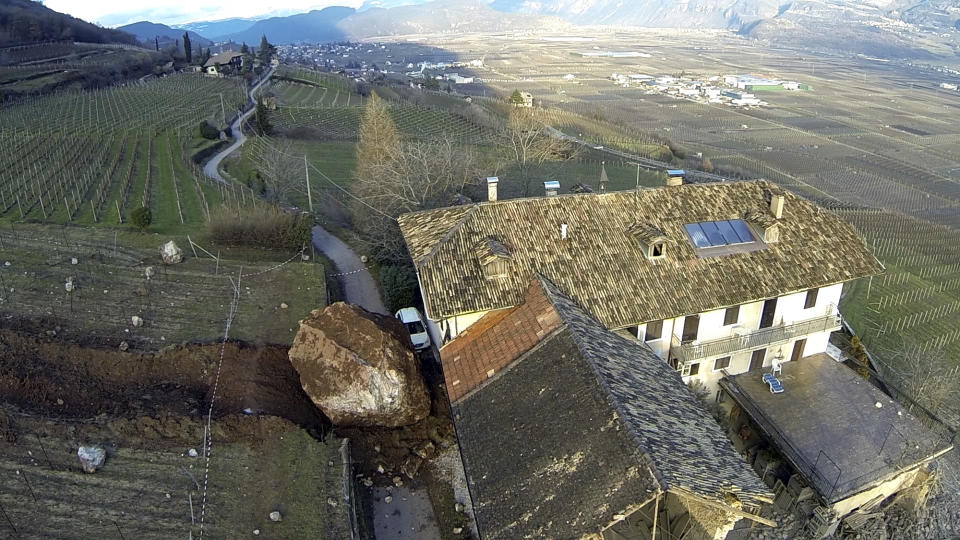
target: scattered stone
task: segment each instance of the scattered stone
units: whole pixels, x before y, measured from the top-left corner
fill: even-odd
[[[456,503],[455,504],[455,511],[458,513],[464,513],[465,509],[464,505],[458,502]]]
[[[408,456],[401,467],[401,472],[406,475],[410,480],[414,479],[424,460],[416,456]]]
[[[302,387],[314,403],[337,425],[398,427],[415,423],[430,415],[430,399],[417,360],[410,346],[407,330],[399,320],[393,317],[369,312],[360,307],[340,302],[315,311],[303,321],[289,351],[289,359],[299,374]]]
[[[59,398],[56,401],[57,405],[61,405],[60,406],[64,405],[64,403],[63,399]]]
[[[284,310],[288,309],[289,307],[289,305],[287,303],[283,302],[280,304],[280,308]]]
[[[72,257],[70,262],[71,262],[72,265],[76,265],[78,264],[78,260],[76,257]]]
[[[127,341],[121,341],[118,348],[121,352],[125,352],[129,350],[129,345]]]
[[[254,529],[253,532],[254,535],[256,536],[260,535],[260,532],[262,532],[258,529]]]
[[[403,485],[403,481],[401,477],[399,476],[395,476],[391,479],[396,487],[400,487]]]
[[[332,507],[334,507],[334,508],[338,506],[338,502],[332,497],[328,497],[327,500],[327,504]]]
[[[301,256],[302,261],[305,262],[309,261],[311,256],[304,254]]]
[[[373,486],[373,482],[371,478],[368,477],[363,480],[363,483],[365,487],[371,487]]]
[[[171,494],[170,493],[166,493],[165,496],[168,500],[169,499],[171,498]]]
[[[143,320],[141,317],[137,316],[132,316],[131,318],[131,322],[134,327],[142,327],[143,325]]]
[[[163,245],[160,250],[160,254],[162,259],[165,264],[177,264],[183,261],[183,252],[181,248],[179,248],[175,242],[171,240]]]
[[[11,266],[11,262],[9,261],[5,261],[4,266],[9,267]]]
[[[269,515],[269,519],[274,522],[278,522],[282,520],[282,517],[279,511],[271,511]]]
[[[393,498],[393,497],[388,495],[384,498],[384,502],[388,504],[392,502]]]
[[[73,278],[72,277],[68,277],[65,283],[65,289],[67,292],[71,292],[74,290],[75,286],[73,282]]]
[[[83,471],[89,473],[93,473],[104,465],[106,454],[105,450],[99,446],[79,446],[77,453]]]
[[[332,460],[328,460],[328,467],[333,467],[334,465],[334,461]]]
[[[198,455],[198,451],[195,449],[192,448],[188,450],[188,456],[191,457],[197,457]]]
[[[452,529],[452,533],[456,535],[458,535],[462,533],[463,532],[463,528],[461,527],[456,527]]]
[[[426,460],[431,459],[437,455],[436,446],[431,442],[426,442],[425,444],[414,449],[414,453],[421,458]]]
[[[366,255],[362,255],[360,258],[362,263],[364,263],[364,264],[368,262],[368,258]]]
[[[380,453],[381,449],[382,448],[378,445],[376,445],[375,444],[374,449],[377,453]]]
[[[385,469],[381,463],[377,468],[377,472],[380,474],[384,474],[385,473]]]
[[[155,274],[154,268],[151,266],[149,266],[145,268],[144,273],[147,279],[148,279],[152,278]]]

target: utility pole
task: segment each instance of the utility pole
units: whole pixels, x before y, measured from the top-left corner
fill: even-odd
[[[225,114],[225,109],[223,99],[223,95],[221,91],[219,94],[221,107],[222,115],[222,122],[226,127]]]
[[[313,213],[312,199],[310,182],[309,177],[309,167],[306,154],[304,157],[305,171],[306,181],[306,185],[308,200],[308,207],[310,212]]]

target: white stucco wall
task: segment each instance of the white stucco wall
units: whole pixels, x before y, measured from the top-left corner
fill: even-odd
[[[449,327],[449,336],[451,340],[461,334],[468,328],[479,320],[490,311],[478,312],[460,315],[445,319],[428,321],[431,338],[438,348],[443,346],[444,342],[443,338],[446,334]]]
[[[773,325],[791,324],[835,313],[842,293],[843,284],[834,284],[820,289],[815,304],[810,308],[804,308],[807,292],[803,291],[779,297],[773,319]],[[763,308],[764,300],[741,305],[737,324],[724,325],[726,308],[708,311],[700,314],[700,321],[696,343],[731,337],[738,332],[750,333],[758,331]],[[796,340],[806,338],[803,356],[825,352],[829,338],[830,332],[820,332],[799,337],[789,342],[767,348],[763,366],[770,367],[774,357],[781,353],[784,361],[790,361]],[[673,335],[679,341],[682,334],[685,316],[664,320],[662,338],[647,343],[663,361],[669,361]],[[727,355],[702,358],[697,376],[684,377],[685,383],[695,378],[700,380],[713,392],[718,391],[718,383],[723,375],[722,371],[714,369],[715,360]],[[748,371],[752,354],[755,349],[734,352],[727,370],[731,375]],[[644,340],[647,324],[642,324],[637,329],[637,339]]]

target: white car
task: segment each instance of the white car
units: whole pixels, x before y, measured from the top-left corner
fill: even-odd
[[[413,307],[408,307],[397,311],[395,315],[406,327],[410,335],[412,344],[416,350],[428,349],[432,344],[423,319],[419,311]]]

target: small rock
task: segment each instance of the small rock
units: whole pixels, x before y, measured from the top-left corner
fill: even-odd
[[[198,455],[198,453],[196,449],[191,448],[191,449],[188,450],[188,456],[193,457],[197,457]]]
[[[289,305],[287,303],[283,302],[280,304],[280,308],[284,310],[288,309]]]
[[[366,478],[363,480],[363,484],[367,487],[371,487],[373,486],[373,482],[371,478]]]
[[[279,511],[271,511],[269,515],[269,519],[274,522],[278,522],[282,520],[282,517]]]
[[[4,266],[8,267],[11,266],[11,262],[9,261],[5,261]]]
[[[78,264],[78,260],[76,257],[72,257],[70,262],[71,262],[72,265],[76,265]]]
[[[332,467],[334,466],[334,462],[333,460],[329,460],[328,463],[328,467]]]
[[[64,403],[64,401],[60,398],[56,399],[57,405],[61,405],[61,407]]]
[[[384,498],[384,502],[388,504],[392,502],[393,498],[393,497],[388,495]]]
[[[75,286],[73,282],[73,278],[72,277],[68,277],[66,281],[64,286],[66,291],[68,292],[72,292],[74,290]]]
[[[384,474],[385,472],[385,470],[382,464],[377,466],[377,472],[380,474]]]
[[[144,273],[147,279],[149,279],[155,275],[155,272],[153,266],[149,266],[145,268]]]
[[[327,504],[332,507],[336,507],[338,506],[338,502],[332,497],[328,497],[327,500]]]
[[[461,527],[456,527],[452,529],[452,533],[456,535],[458,535],[462,533],[463,532],[463,528]]]
[[[365,255],[362,255],[361,258],[361,262],[363,263],[367,263],[368,259],[369,258]]]
[[[377,453],[380,453],[381,449],[382,448],[378,445],[376,445],[375,444],[374,449]]]
[[[256,536],[260,535],[260,530],[258,529],[254,529],[253,532],[254,535]]]
[[[455,503],[455,511],[458,513],[462,513],[466,510],[465,509],[464,505],[459,502]]]
[[[128,350],[129,349],[129,345],[127,341],[121,341],[121,342],[118,347],[120,351],[124,352]]]
[[[94,473],[98,469],[103,466],[106,456],[105,450],[99,446],[80,446],[77,452],[83,471],[89,473]]]
[[[168,500],[169,499],[171,498],[171,494],[170,493],[166,493],[165,496]]]
[[[403,485],[402,477],[398,476],[394,476],[392,480],[395,486],[400,487]]]
[[[177,264],[183,261],[183,252],[181,248],[179,248],[175,242],[171,240],[165,244],[160,249],[160,254],[162,259],[165,264]]]
[[[401,468],[401,472],[405,474],[409,479],[414,479],[418,471],[424,460],[416,456],[409,456],[404,462]]]
[[[309,261],[311,256],[304,254],[301,256],[302,261],[305,262]]]
[[[132,316],[131,318],[131,322],[134,327],[139,327],[143,326],[143,320],[141,317],[137,316]]]

